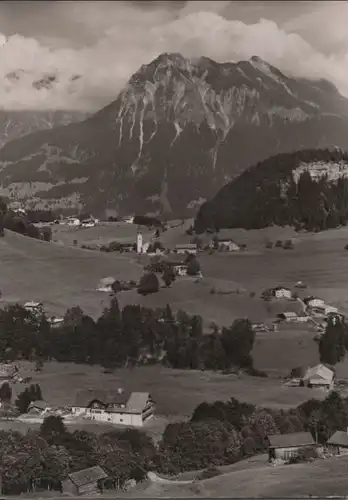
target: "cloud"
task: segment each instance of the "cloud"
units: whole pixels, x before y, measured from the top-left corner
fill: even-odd
[[[97,110],[116,98],[119,91],[131,75],[143,64],[148,63],[161,52],[179,52],[188,57],[205,55],[220,61],[242,60],[257,55],[288,73],[313,78],[326,78],[332,81],[342,93],[348,96],[348,35],[343,22],[348,16],[348,6],[347,2],[316,4],[315,11],[296,16],[283,22],[262,18],[252,24],[231,18],[233,10],[226,16],[231,4],[227,2],[211,2],[209,11],[203,11],[209,2],[197,2],[186,4],[181,10],[159,2],[144,8],[128,2],[54,2],[57,6],[57,17],[75,23],[75,32],[71,26],[65,26],[67,33],[77,32],[84,43],[68,43],[68,36],[57,28],[52,35],[41,33],[34,38],[21,35],[7,36],[6,44],[1,45],[4,36],[0,36],[0,106],[6,109],[80,109]],[[36,90],[31,83],[49,74],[58,75],[58,82],[53,88]],[[19,79],[7,79],[6,74],[22,69]],[[71,82],[71,77],[77,74],[83,77]]]

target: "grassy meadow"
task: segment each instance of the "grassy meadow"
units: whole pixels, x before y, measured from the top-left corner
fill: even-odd
[[[248,251],[241,254],[199,255],[204,277],[200,282],[187,278],[180,279],[168,289],[163,288],[156,294],[144,297],[133,291],[119,294],[120,305],[138,303],[151,307],[165,306],[169,302],[174,309],[183,309],[192,314],[202,314],[207,331],[212,321],[227,326],[236,318],[247,317],[254,321],[271,321],[279,311],[298,310],[299,303],[286,301],[266,303],[258,297],[265,287],[281,284],[292,288],[297,279],[306,282],[309,288],[300,293],[317,294],[344,311],[348,310],[346,287],[348,279],[348,252],[343,249],[348,239],[348,229],[333,230],[317,234],[296,234],[290,229],[271,228],[259,231],[231,231],[236,241],[248,244]],[[315,332],[308,327],[299,328],[290,326],[277,332],[257,334],[252,354],[257,368],[268,371],[269,379],[229,376],[190,371],[175,371],[158,367],[117,370],[114,375],[105,375],[99,367],[47,364],[42,374],[34,374],[34,378],[42,385],[43,393],[53,404],[72,404],[77,390],[87,387],[128,387],[134,390],[149,390],[157,401],[159,415],[188,416],[197,404],[205,400],[227,399],[232,396],[255,403],[270,406],[294,406],[316,394],[312,390],[283,387],[279,377],[286,376],[294,366],[315,364],[319,361],[318,346],[313,340]],[[89,241],[133,238],[136,234],[136,226],[110,223],[88,229],[76,230],[56,226],[54,239],[56,243],[41,242],[9,232],[0,241],[0,289],[2,293],[2,303],[40,299],[50,314],[63,314],[68,307],[79,304],[86,313],[96,317],[109,302],[109,295],[94,291],[100,278],[111,276],[120,279],[138,279],[142,273],[141,261],[133,254],[103,253],[73,247],[73,240],[78,239],[80,245]],[[163,234],[163,243],[170,244],[191,240],[182,227],[174,227]],[[294,250],[266,249],[264,244],[269,240],[292,238],[295,244]],[[348,360],[337,365],[339,378],[348,378]],[[317,392],[319,398],[325,394]],[[256,294],[252,299],[250,291]]]

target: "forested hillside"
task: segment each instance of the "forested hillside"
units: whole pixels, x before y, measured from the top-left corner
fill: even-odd
[[[199,233],[207,229],[232,228],[259,229],[272,225],[284,226],[289,224],[299,230],[303,229],[316,231],[345,225],[348,220],[348,153],[338,150],[320,149],[318,150],[302,150],[292,153],[273,156],[248,169],[237,178],[222,188],[212,200],[202,205],[195,220],[195,230]]]

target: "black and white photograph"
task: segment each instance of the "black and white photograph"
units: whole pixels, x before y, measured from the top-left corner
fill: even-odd
[[[348,498],[348,1],[242,1],[0,0],[0,500],[155,498]]]

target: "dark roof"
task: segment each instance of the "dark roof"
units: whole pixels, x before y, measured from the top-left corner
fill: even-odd
[[[348,447],[348,433],[344,431],[336,431],[330,438],[327,442],[329,444],[341,446],[346,447]]]
[[[92,483],[108,477],[101,467],[97,466],[89,468],[69,474],[68,476],[71,481],[78,487]]]
[[[183,249],[187,248],[191,249],[195,249],[197,248],[197,244],[195,243],[187,243],[183,244],[178,244],[174,247],[178,249]]]
[[[105,404],[109,404],[126,405],[129,399],[130,393],[125,391],[121,393],[116,390],[112,391],[88,389],[77,393],[75,402],[75,406],[80,407],[86,407],[93,401],[98,401]]]
[[[299,432],[297,433],[270,435],[267,436],[269,443],[270,448],[279,448],[294,447],[310,445],[315,445],[315,442],[310,432]]]

